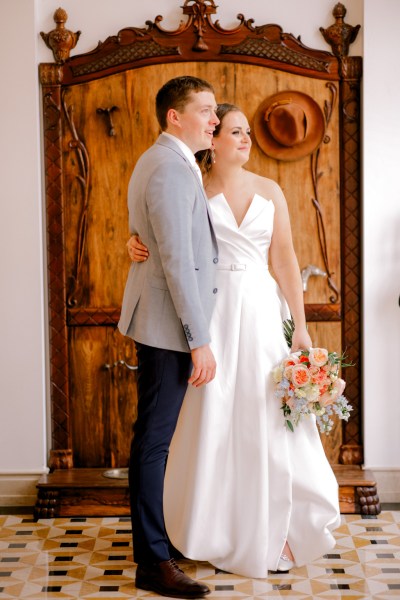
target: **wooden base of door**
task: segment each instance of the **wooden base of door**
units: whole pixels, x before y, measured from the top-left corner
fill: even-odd
[[[73,469],[58,469],[51,473],[41,477],[37,485],[38,491],[38,496],[35,508],[35,519],[61,517],[86,516],[126,516],[130,514],[128,482],[126,478],[110,478],[105,476],[106,469],[71,468]],[[376,483],[372,473],[357,466],[337,465],[333,467],[339,486],[339,499],[341,514],[353,514],[376,515],[381,511]]]

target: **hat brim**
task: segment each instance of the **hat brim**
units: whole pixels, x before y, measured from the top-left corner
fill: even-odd
[[[265,99],[259,106],[254,117],[253,129],[256,141],[263,152],[268,156],[277,160],[286,161],[293,161],[302,159],[316,150],[322,142],[325,134],[325,119],[322,110],[316,101],[310,96],[302,92],[289,90],[277,93]],[[264,116],[267,110],[273,103],[284,100],[299,104],[303,109],[307,118],[307,133],[305,139],[301,142],[293,146],[289,147],[281,145],[273,138],[268,129]]]

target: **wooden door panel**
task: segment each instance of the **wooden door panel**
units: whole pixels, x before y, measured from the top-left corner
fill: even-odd
[[[136,365],[136,356],[133,342],[123,337],[113,327],[70,327],[71,403],[71,426],[74,456],[74,466],[79,467],[125,467],[128,463],[129,451],[132,434],[132,425],[136,418],[137,397],[136,386],[136,371],[128,367]]]
[[[116,322],[130,262],[125,247],[128,236],[127,190],[131,172],[139,156],[154,142],[159,132],[154,110],[154,98],[160,86],[170,78],[184,74],[198,76],[211,82],[215,86],[217,100],[235,103],[243,109],[251,124],[259,103],[279,90],[296,90],[309,94],[317,101],[327,118],[326,136],[318,155],[293,162],[280,162],[265,156],[253,135],[253,149],[247,168],[279,181],[288,201],[295,247],[301,269],[311,263],[326,271],[327,264],[338,291],[340,276],[340,228],[338,115],[335,84],[258,66],[212,62],[192,62],[184,64],[153,65],[67,88],[64,93],[64,186],[67,199],[65,215],[66,267],[68,286],[68,306],[75,311],[74,316],[82,310],[99,313],[116,310],[108,325]],[[134,374],[117,360],[128,362],[133,356],[133,350],[118,353],[123,343],[114,329],[97,323],[97,327],[72,327],[70,333],[72,418],[75,462],[80,466],[123,466],[127,464],[132,425],[136,408]],[[338,298],[324,277],[310,277],[305,295],[306,303],[331,306]],[[340,323],[310,323],[314,344],[341,351]],[[330,462],[337,463],[342,440],[339,424],[329,437],[324,436],[323,443]],[[113,108],[110,120],[104,111]]]
[[[69,305],[99,307],[120,306],[122,299],[122,293],[129,262],[124,244],[128,236],[127,187],[135,159],[131,137],[130,119],[126,118],[127,106],[123,88],[123,75],[68,88],[64,98],[66,111],[71,116],[66,121],[65,145],[68,151],[67,177],[65,183],[66,195],[70,200],[66,217],[66,268],[69,285]],[[105,109],[113,106],[118,107],[112,115],[116,135],[109,135],[109,122],[105,116],[97,113],[97,109]]]

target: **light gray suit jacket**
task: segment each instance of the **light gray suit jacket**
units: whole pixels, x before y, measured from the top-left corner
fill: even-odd
[[[214,282],[218,251],[207,199],[197,173],[177,144],[167,136],[161,134],[155,144],[146,151],[137,162],[129,184],[128,195],[130,233],[137,233],[149,250],[149,258],[144,263],[133,263],[130,269],[125,289],[119,326],[121,333],[149,346],[187,352],[210,342],[209,324],[217,291]]]

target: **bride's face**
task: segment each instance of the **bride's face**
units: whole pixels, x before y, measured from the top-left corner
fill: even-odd
[[[213,140],[215,152],[215,157],[216,161],[221,160],[231,163],[243,164],[248,161],[252,142],[250,138],[250,128],[247,119],[243,113],[239,111],[231,111],[225,115],[222,121],[219,133]]]

